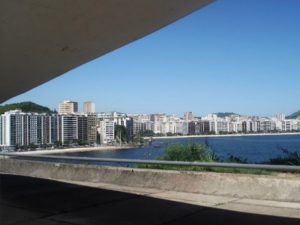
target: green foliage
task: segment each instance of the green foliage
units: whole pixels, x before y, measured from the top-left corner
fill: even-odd
[[[133,137],[133,143],[135,144],[139,144],[140,145],[144,144],[144,139],[139,133],[137,134]]]
[[[246,164],[247,163],[247,159],[245,159],[232,155],[230,155],[228,159],[224,160],[227,162],[232,163],[242,163]]]
[[[141,131],[140,134],[142,137],[151,137],[155,136],[155,135],[154,131],[150,130],[144,130],[146,131]]]
[[[220,159],[216,157],[214,153],[209,149],[208,143],[204,144],[190,143],[185,144],[174,144],[168,145],[166,149],[165,154],[162,158],[158,158],[159,160],[178,161],[183,161],[196,162],[194,161],[203,162],[216,162],[214,161],[220,162]],[[258,169],[226,168],[219,168],[191,166],[187,166],[165,165],[159,164],[155,165],[153,164],[149,165],[147,164],[145,165],[139,165],[138,168],[155,169],[173,170],[182,171],[202,171],[211,172],[234,173],[259,174],[269,175],[271,172],[263,170]],[[246,160],[234,156],[230,156],[227,162],[246,163]]]
[[[58,148],[63,146],[62,142],[60,141],[55,141],[54,144],[55,147]]]
[[[30,142],[29,147],[31,150],[34,150],[38,147],[33,143],[31,143]]]
[[[88,142],[85,140],[80,140],[80,138],[77,142],[77,143],[79,146],[83,146],[88,145]]]
[[[181,171],[186,171],[205,172],[209,172],[228,173],[234,173],[249,174],[266,175],[270,175],[273,173],[272,172],[265,170],[257,169],[253,169],[233,168],[224,168],[208,167],[188,166],[179,166],[163,165],[157,164],[159,165],[152,164],[148,164],[142,165],[138,165],[138,168],[149,169],[172,170]]]
[[[2,105],[0,107],[0,114],[2,114],[6,112],[6,111],[19,109],[23,111],[24,112],[28,112],[45,113],[53,113],[53,111],[52,111],[47,107],[42,106],[32,102],[20,102],[22,103],[17,103]]]
[[[168,145],[166,149],[165,154],[162,159],[162,160],[175,161],[192,161],[190,162],[197,161],[212,162],[217,160],[217,158],[212,151],[210,151],[209,147],[206,145],[194,143],[189,143],[187,144],[174,144]]]
[[[300,166],[300,153],[298,152],[291,152],[286,149],[282,148],[280,150],[286,155],[282,157],[273,158],[268,161],[270,162],[266,162],[267,164],[280,165],[295,165]]]
[[[122,142],[126,142],[127,140],[126,141],[127,137],[127,132],[125,126],[121,125],[115,125],[115,136],[118,140],[119,141],[121,137],[122,141]]]

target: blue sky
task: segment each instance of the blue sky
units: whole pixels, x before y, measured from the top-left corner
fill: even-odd
[[[95,102],[97,111],[120,111],[130,113],[152,113],[159,112],[174,113],[180,115],[186,111],[192,111],[198,115],[203,115],[213,112],[234,112],[247,115],[272,115],[277,112],[291,113],[300,109],[300,1],[296,0],[220,0],[184,18],[179,21],[148,36],[123,47],[93,61],[68,72],[60,77],[6,102],[33,101],[55,109],[60,101],[66,99],[77,101],[81,104],[86,100],[91,100]]]

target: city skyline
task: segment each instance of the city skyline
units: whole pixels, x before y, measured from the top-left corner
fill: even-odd
[[[58,104],[56,108],[48,108],[46,104],[40,105],[35,106],[38,107],[47,107],[52,113],[46,112],[44,114],[66,114],[64,115],[73,114],[77,114],[81,115],[88,114],[105,114],[110,113],[108,114],[114,113],[131,116],[143,115],[147,115],[162,114],[168,116],[175,116],[180,118],[184,118],[187,114],[192,117],[199,118],[206,117],[212,115],[216,115],[220,117],[228,117],[232,116],[249,117],[272,118],[277,117],[279,114],[285,117],[289,117],[294,118],[296,113],[299,120],[300,118],[300,110],[291,114],[286,114],[282,112],[276,112],[275,114],[271,115],[244,114],[239,114],[241,113],[231,111],[225,112],[224,111],[218,112],[210,112],[206,114],[197,114],[193,111],[189,111],[185,110],[182,114],[173,113],[169,113],[161,111],[145,113],[137,112],[123,112],[114,110],[106,111],[99,111],[95,110],[97,105],[91,101],[78,102],[78,101],[67,99],[69,100],[61,100]],[[4,111],[2,110],[3,113],[16,110],[21,110],[22,112],[22,107],[19,108],[15,106],[11,108],[11,104],[7,104],[8,109]],[[19,103],[12,103],[12,105],[19,104],[31,104],[35,105],[37,103],[31,102],[23,102]],[[35,109],[32,111],[24,111],[31,113],[36,113]],[[1,116],[1,111],[0,114]]]
[[[3,104],[30,100],[40,104],[45,104],[52,109],[57,107],[58,102],[64,99],[71,99],[82,102],[88,99],[96,103],[96,111],[114,111],[140,113],[148,113],[163,112],[181,115],[186,111],[192,111],[197,115],[204,115],[216,112],[232,112],[244,115],[271,116],[278,112],[282,112],[288,115],[300,109],[300,104],[296,97],[300,94],[299,86],[300,80],[299,70],[300,44],[299,36],[300,32],[300,1],[267,1],[263,4],[259,1],[253,1],[245,6],[241,1],[218,1],[191,15],[151,35],[68,72],[64,75],[26,93],[11,99]]]
[[[91,145],[114,144],[123,142],[130,143],[143,143],[143,137],[156,136],[179,136],[202,135],[224,135],[251,134],[298,133],[300,130],[300,117],[292,119],[286,119],[285,114],[278,114],[271,118],[234,115],[221,116],[214,114],[210,114],[204,117],[198,118],[191,112],[186,112],[182,118],[175,115],[157,114],[152,114],[128,115],[116,112],[104,113],[88,113],[84,114],[77,111],[78,102],[64,101],[60,103],[60,109],[58,114],[23,112],[20,110],[12,110],[0,115],[0,150],[14,150],[40,147],[70,145]]]

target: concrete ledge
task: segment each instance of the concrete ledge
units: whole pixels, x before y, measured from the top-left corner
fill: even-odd
[[[294,202],[300,202],[300,175],[297,174],[293,175],[281,174],[274,176],[223,173],[201,172],[164,171],[158,170],[133,169],[127,168],[104,167],[91,165],[84,165],[68,164],[45,162],[19,160],[8,158],[0,157],[0,173],[13,174],[40,178],[75,181],[112,184],[131,187],[142,188],[149,188],[158,189],[164,191],[173,191],[222,196],[238,198],[279,201]]]

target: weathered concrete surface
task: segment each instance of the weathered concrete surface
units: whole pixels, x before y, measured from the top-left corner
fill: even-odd
[[[300,203],[300,175],[292,175],[280,174],[275,176],[236,174],[193,172],[166,171],[107,167],[88,165],[64,164],[58,163],[19,160],[1,157],[0,160],[0,172],[42,178],[83,182],[113,184],[123,186],[147,189],[155,189],[165,191],[172,191],[192,193],[239,198],[263,200],[267,200],[291,202],[296,202]]]
[[[192,193],[173,191],[164,191],[159,189],[149,188],[141,188],[125,186],[103,183],[81,182],[76,181],[60,180],[60,181],[73,184],[84,186],[116,191],[140,195],[155,198],[168,200],[195,205],[223,209],[227,210],[247,213],[251,213],[261,215],[267,215],[284,217],[295,218],[300,218],[300,203],[293,202],[273,201],[266,200],[248,199],[242,198],[221,196],[215,195],[209,195],[196,193]]]
[[[211,2],[212,0],[96,0],[45,0],[41,1],[31,0],[0,0],[0,71],[1,77],[0,88],[1,92],[0,103],[8,99],[24,92],[56,77],[80,65],[103,55],[159,29],[177,20]]]
[[[222,203],[217,200],[219,206],[211,207],[205,207],[193,204],[182,203],[154,198],[151,197],[151,193],[138,195],[124,193],[116,191],[112,191],[72,184],[34,178],[0,174],[0,224],[3,225],[13,224],[18,225],[56,225],[71,224],[75,225],[104,224],[110,225],[119,224],[147,224],[151,225],[168,224],[172,225],[181,224],[240,225],[240,224],[247,225],[259,224],[268,225],[298,225],[300,220],[296,218],[289,218],[277,215],[271,216],[261,215],[253,213],[248,213],[236,212],[229,209],[221,209],[221,207],[226,208],[226,204],[227,200],[224,198]],[[289,210],[290,214],[297,213],[294,209],[277,209],[282,210]],[[205,198],[201,194],[200,199]],[[181,197],[183,194],[176,194]],[[253,208],[257,207],[253,204]]]

